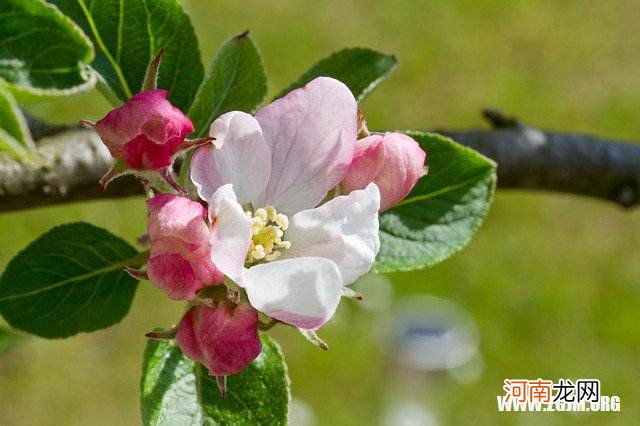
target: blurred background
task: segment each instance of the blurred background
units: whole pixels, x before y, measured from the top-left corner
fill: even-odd
[[[356,287],[368,299],[363,303],[343,302],[335,319],[319,333],[332,347],[326,353],[307,343],[296,331],[276,328],[274,333],[283,346],[292,380],[294,425],[444,425],[471,424],[522,425],[632,425],[640,420],[640,261],[640,211],[626,212],[608,203],[562,195],[500,190],[486,222],[467,249],[433,268],[417,272],[365,277]],[[227,2],[183,1],[193,20],[206,65],[223,39],[250,28],[263,55],[273,95],[315,61],[343,47],[364,46],[398,55],[401,68],[361,105],[372,129],[466,128],[484,126],[478,111],[491,105],[543,128],[578,131],[623,139],[640,139],[640,34],[637,30],[638,0],[589,1],[581,0],[509,1],[487,0],[417,1],[286,0]],[[157,326],[168,326],[178,319],[183,306],[166,298],[149,283],[141,284],[129,316],[122,323],[104,331],[56,341],[29,338],[0,357],[0,423],[4,425],[134,425],[140,422],[139,389],[144,333]],[[2,266],[25,245],[52,226],[74,220],[90,221],[132,241],[144,231],[146,214],[142,198],[52,208],[0,215],[0,262]],[[603,394],[621,396],[622,413],[497,413],[496,401],[505,378],[533,378],[599,378]],[[33,111],[49,120],[67,122],[100,118],[109,107],[95,92],[70,99],[37,106]]]

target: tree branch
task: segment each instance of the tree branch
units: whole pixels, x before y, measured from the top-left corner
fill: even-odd
[[[38,141],[39,158],[35,160],[20,161],[4,156],[0,156],[0,212],[14,211],[70,202],[131,196],[143,194],[141,185],[131,177],[124,177],[111,184],[106,192],[101,191],[98,181],[110,167],[112,160],[110,154],[94,131],[75,128],[65,129],[53,135],[44,137]]]
[[[506,116],[494,110],[484,110],[483,115],[494,127],[490,130],[448,131],[439,131],[460,143],[476,150],[498,162],[498,187],[552,191],[561,192],[609,200],[627,208],[634,207],[640,204],[640,144],[628,143],[575,133],[564,133],[545,131],[529,126],[512,117]]]
[[[495,128],[489,130],[437,131],[496,160],[498,164],[498,184],[500,188],[515,188],[563,192],[609,200],[625,207],[640,205],[640,145],[578,134],[550,132],[534,128],[494,111],[485,111],[484,115]],[[102,192],[98,184],[99,179],[108,170],[112,158],[95,133],[89,130],[64,127],[47,127],[31,118],[29,123],[37,123],[38,147],[41,158],[36,162],[18,161],[4,156],[0,158],[0,212],[13,211],[70,202],[124,197],[144,194],[141,185],[131,177],[124,177],[111,184],[107,192]]]

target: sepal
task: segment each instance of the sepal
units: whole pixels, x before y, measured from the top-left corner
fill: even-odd
[[[145,280],[149,280],[149,278],[147,272],[136,268],[127,267],[123,269],[128,275],[135,279],[139,281]]]
[[[145,337],[156,340],[170,340],[174,339],[178,330],[177,326],[172,328],[167,330],[158,330],[146,333]]]
[[[342,291],[342,297],[343,297],[360,301],[364,300],[364,296],[360,293],[355,291],[349,287],[345,286]]]
[[[152,90],[157,88],[157,83],[159,72],[160,67],[164,50],[165,49],[161,48],[155,57],[149,63],[146,71],[144,80],[141,91],[145,91]]]
[[[110,183],[116,179],[122,176],[129,174],[133,174],[134,170],[130,169],[123,161],[117,160],[100,180],[99,183],[103,191],[105,191]]]
[[[329,348],[328,344],[319,337],[315,331],[306,329],[298,328],[299,332],[311,343],[323,350],[328,350]]]
[[[220,393],[221,399],[226,399],[227,389],[227,376],[215,376],[218,389]]]

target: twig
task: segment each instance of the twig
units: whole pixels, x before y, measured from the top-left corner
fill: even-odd
[[[449,131],[445,130],[437,131],[452,138],[462,144],[470,147],[495,160],[498,165],[498,188],[510,188],[553,191],[593,197],[609,200],[627,208],[634,207],[640,204],[640,144],[629,143],[576,133],[563,133],[540,130],[493,110],[487,110],[482,113],[495,128],[488,130]]]

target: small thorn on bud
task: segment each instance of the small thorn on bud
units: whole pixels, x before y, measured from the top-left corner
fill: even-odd
[[[345,286],[343,289],[342,296],[348,298],[360,301],[364,300],[364,296],[360,293],[355,291],[350,288]]]
[[[227,376],[215,376],[216,378],[216,383],[220,393],[221,399],[225,399],[226,398],[227,390]]]
[[[304,329],[298,328],[301,334],[310,342],[316,346],[323,350],[329,350],[329,345],[320,338],[315,331],[311,330]]]
[[[185,139],[183,143],[178,150],[177,153],[180,154],[202,146],[212,142],[217,139],[210,136],[208,136],[204,138],[190,139]]]
[[[257,328],[262,331],[267,331],[271,329],[279,323],[281,322],[276,319],[271,319],[268,323],[258,322]]]
[[[239,304],[241,300],[240,293],[240,291],[233,289],[227,289],[227,298],[235,304]]]
[[[370,133],[368,129],[366,124],[366,120],[363,112],[359,109],[358,110],[357,124],[358,132],[358,139],[361,139],[366,137],[370,135]]]
[[[100,178],[100,186],[104,192],[107,190],[107,186],[116,179],[128,173],[128,171],[124,165],[117,162]]]
[[[170,168],[166,168],[158,171],[160,177],[172,188],[178,192],[178,194],[185,196],[187,195],[187,191],[177,182]]]
[[[146,246],[150,245],[151,241],[149,236],[148,233],[146,233],[137,238],[137,242],[139,245]]]
[[[149,278],[147,272],[142,270],[137,269],[128,267],[124,268],[124,272],[125,272],[133,278],[137,280],[149,280]]]
[[[177,327],[169,330],[159,331],[154,331],[146,333],[145,336],[146,337],[150,339],[159,340],[169,340],[174,339],[177,333]]]
[[[142,87],[142,91],[147,91],[152,90],[157,88],[157,83],[160,65],[161,63],[164,50],[165,49],[161,48],[155,57],[151,61],[148,65]]]
[[[191,301],[191,304],[195,306],[205,306],[211,308],[215,308],[215,302],[213,299],[209,298],[196,298]]]
[[[88,120],[80,120],[80,125],[88,129],[92,130],[94,129],[96,124],[94,121]]]

